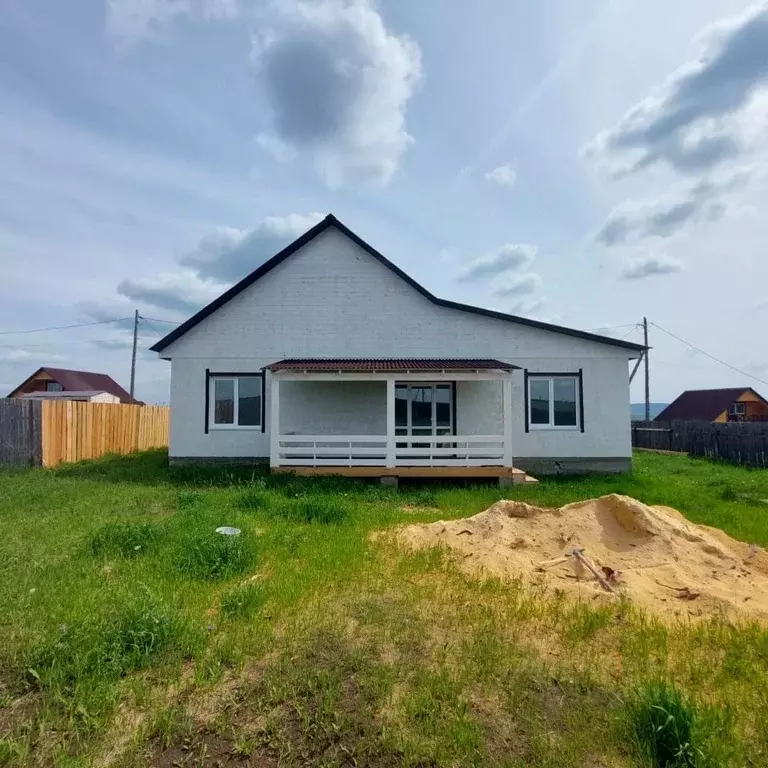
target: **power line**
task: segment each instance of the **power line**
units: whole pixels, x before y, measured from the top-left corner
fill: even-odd
[[[164,335],[161,331],[154,327],[150,321],[150,319],[140,315],[139,318],[145,322],[154,332],[161,336]]]
[[[31,344],[20,341],[14,344],[0,344],[0,349],[21,349],[25,350],[32,349],[50,349],[59,343],[52,340],[42,343],[33,343]],[[66,340],[66,347],[75,346],[82,346],[97,345],[103,342],[111,342],[124,337],[113,337],[111,338],[81,339],[77,340]]]
[[[694,350],[699,353],[728,368],[743,375],[753,379],[763,384],[768,385],[768,381],[762,379],[750,373],[736,367],[720,359],[685,340],[655,323],[649,320],[649,323],[663,332]]]
[[[168,324],[179,325],[179,321],[173,320],[166,320],[154,318],[150,318],[145,316],[140,317],[145,320]]]
[[[119,318],[110,320],[106,320],[60,326],[44,328],[27,329],[11,331],[0,331],[0,335],[6,335],[25,334],[43,332],[65,330],[94,326],[99,325],[117,323],[133,319],[128,317],[126,318]]]
[[[626,333],[622,336],[621,335],[620,340],[625,340],[639,329],[639,326],[633,323],[633,327]]]

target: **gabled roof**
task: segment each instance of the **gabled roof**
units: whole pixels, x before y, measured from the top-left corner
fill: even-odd
[[[20,389],[41,372],[45,372],[55,381],[62,385],[63,389],[67,391],[103,391],[118,397],[122,403],[130,403],[130,394],[124,389],[111,377],[105,374],[75,370],[46,367],[41,367],[11,392],[9,396]]]
[[[280,264],[297,251],[330,227],[334,227],[429,300],[435,305],[467,312],[597,342],[638,352],[642,351],[645,347],[639,344],[547,323],[439,298],[435,296],[348,228],[330,213],[324,219],[194,315],[152,346],[151,351],[160,352],[229,301]]]
[[[468,371],[485,370],[512,370],[520,367],[494,359],[474,359],[468,358],[454,359],[410,358],[306,358],[304,359],[284,359],[266,367],[271,371],[290,370],[320,372],[405,371],[437,371],[448,370],[453,371],[464,370]]]
[[[756,391],[749,387],[731,388],[685,391],[656,416],[655,421],[689,420],[713,421],[725,411],[746,392],[751,392],[758,396],[764,403],[768,404]]]

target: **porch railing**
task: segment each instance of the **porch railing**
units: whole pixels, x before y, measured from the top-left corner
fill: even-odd
[[[460,436],[454,435],[394,436],[391,446],[386,435],[302,435],[294,434],[278,436],[277,466],[500,466],[504,465],[504,437],[496,435],[480,435]]]
[[[355,435],[281,435],[278,439],[278,466],[386,466],[387,446],[387,436]]]

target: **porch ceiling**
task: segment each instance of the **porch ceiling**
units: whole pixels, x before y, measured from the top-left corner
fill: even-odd
[[[433,359],[427,358],[307,358],[305,359],[287,359],[276,362],[266,367],[273,372],[285,370],[315,372],[396,372],[419,371],[464,371],[495,370],[508,371],[521,368],[515,365],[494,359],[448,358]]]

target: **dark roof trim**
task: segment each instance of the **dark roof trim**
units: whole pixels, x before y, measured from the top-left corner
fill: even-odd
[[[332,215],[328,214],[325,218],[216,299],[187,320],[151,347],[151,351],[160,352],[218,309],[281,263],[332,225],[383,265],[393,272],[435,305],[476,314],[600,343],[635,351],[642,351],[645,347],[639,344],[578,330],[438,298],[404,272]]]

